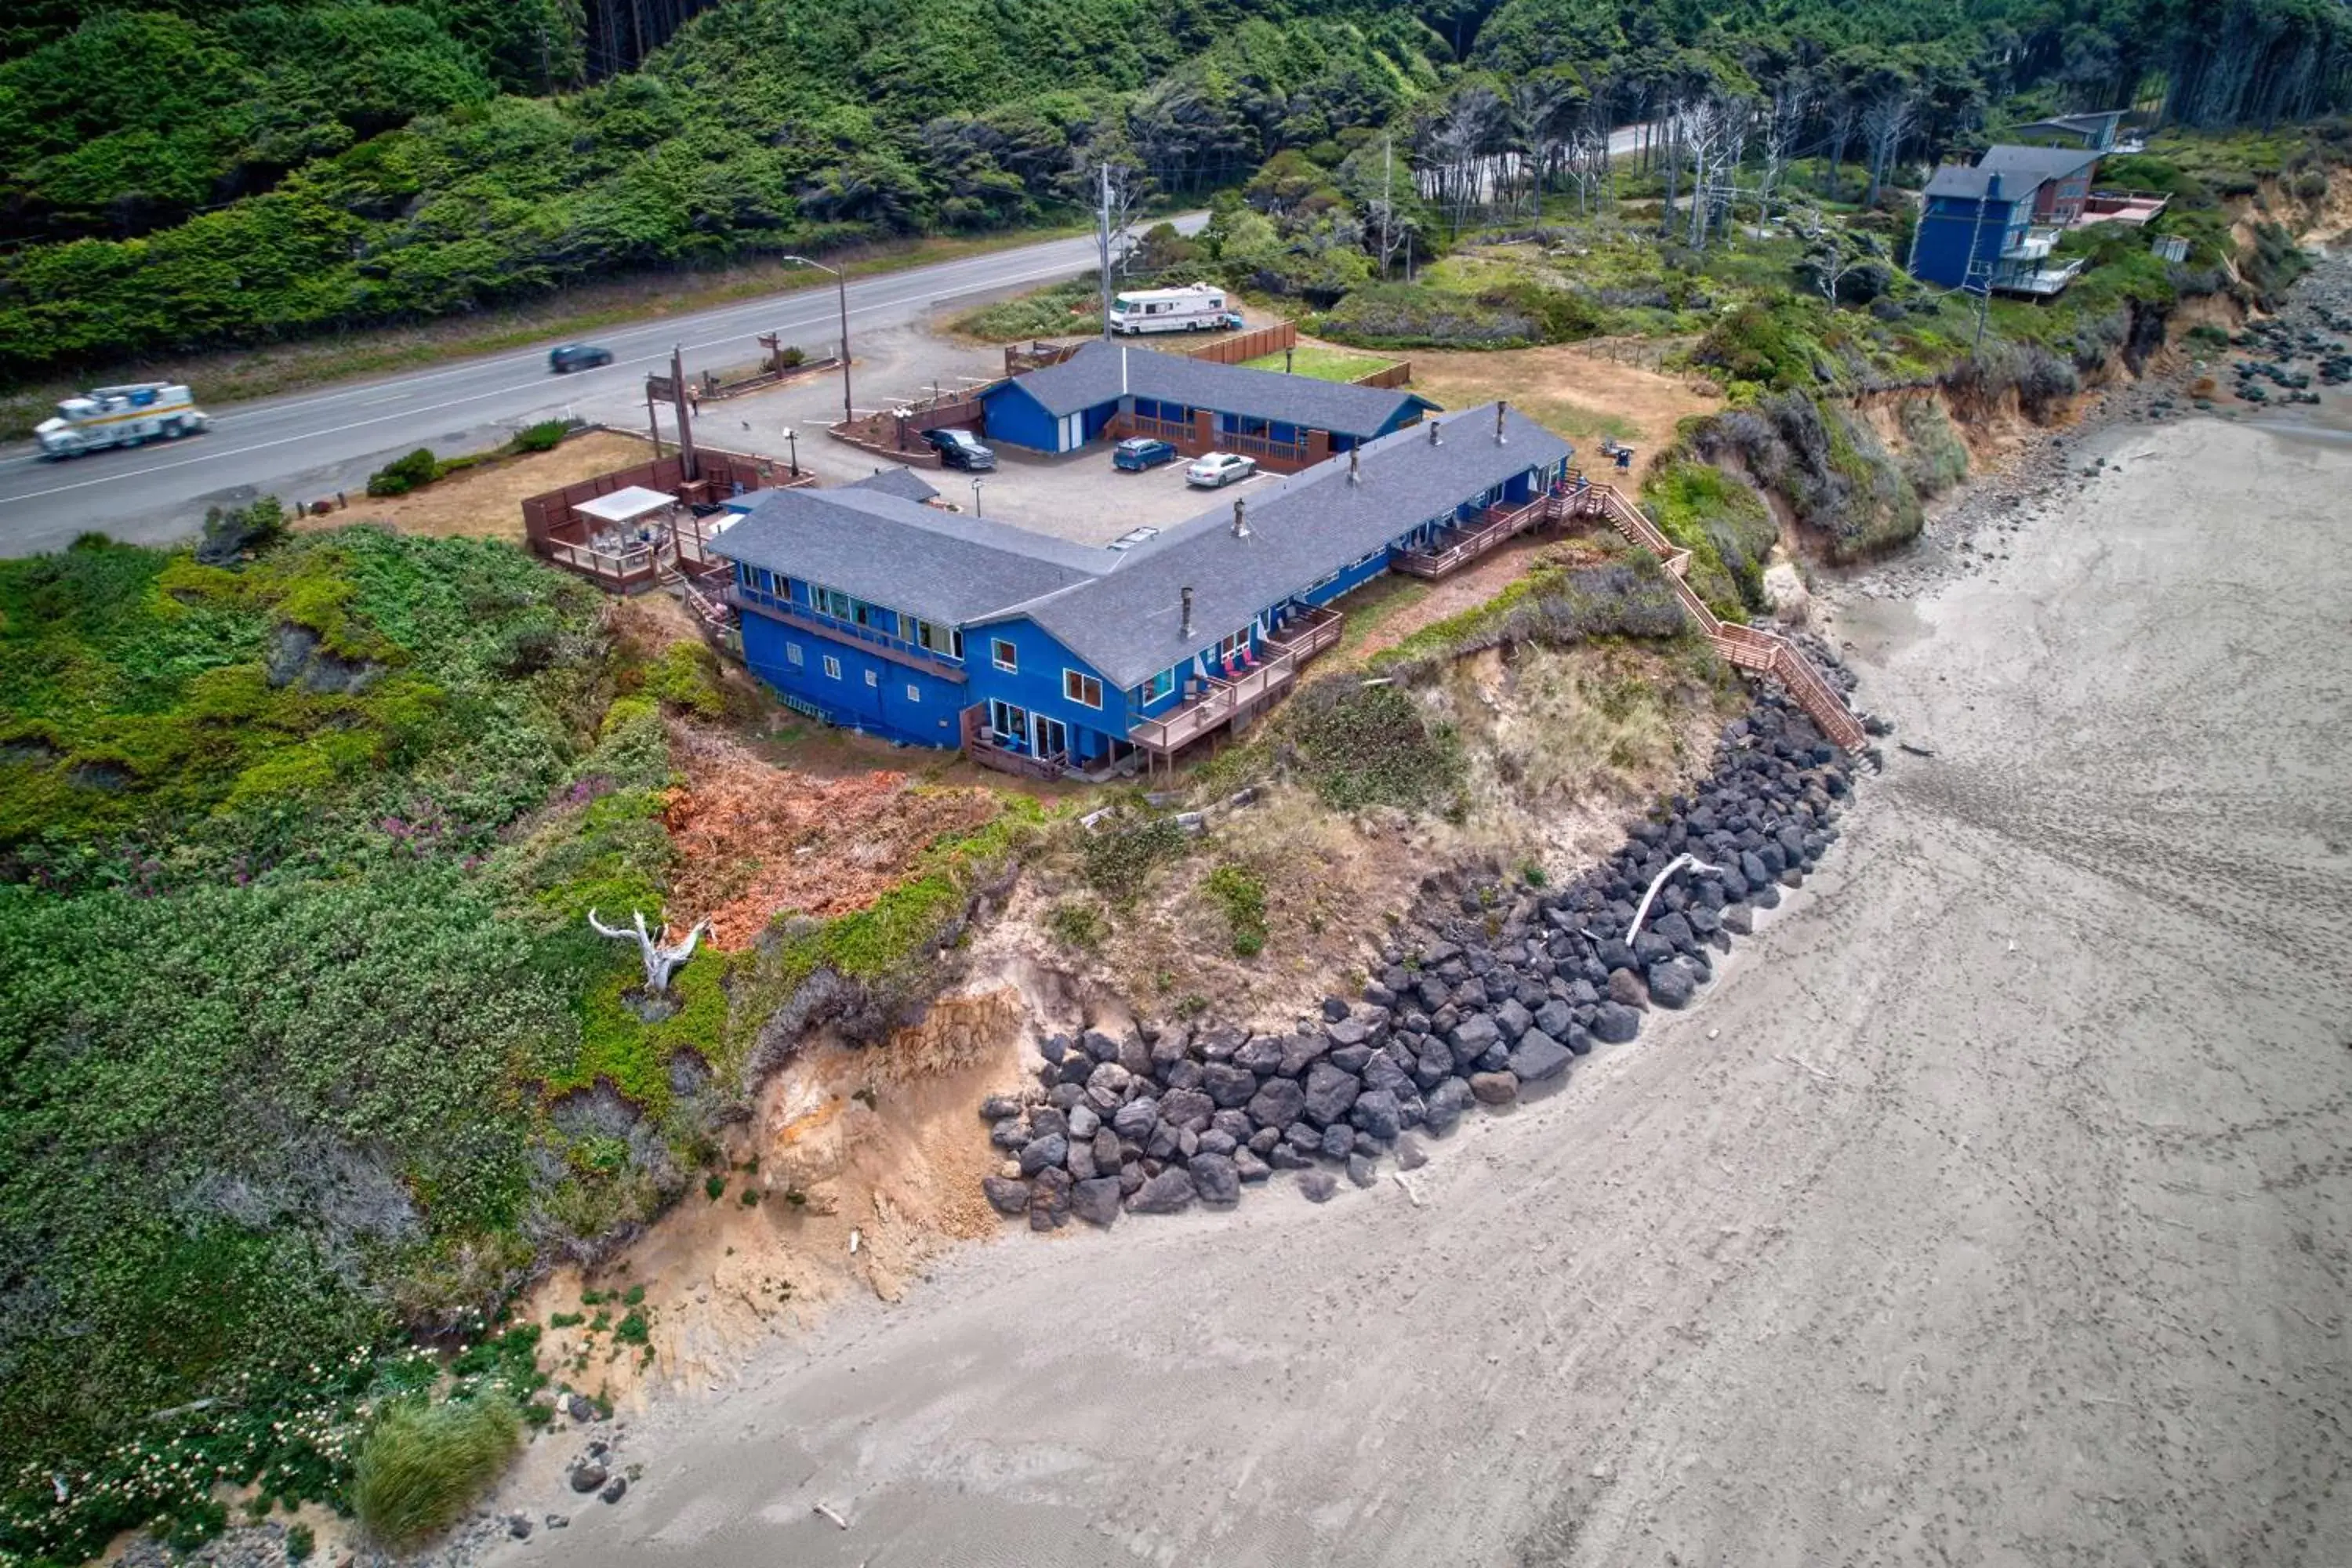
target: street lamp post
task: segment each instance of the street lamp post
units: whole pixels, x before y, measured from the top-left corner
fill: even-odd
[[[975,476],[970,482],[974,502],[973,513],[975,518],[982,517],[982,479]]]
[[[782,431],[788,443],[788,448],[790,470],[793,478],[798,479],[800,472],[797,465],[796,449],[796,428],[787,426]]]
[[[845,424],[854,420],[854,407],[852,400],[848,317],[846,306],[845,271],[799,255],[787,255],[780,258],[784,262],[810,267],[832,274],[836,280],[839,307],[840,352],[844,388]]]

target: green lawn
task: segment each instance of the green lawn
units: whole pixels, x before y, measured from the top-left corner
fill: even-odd
[[[1243,362],[1247,368],[1289,373],[1335,382],[1350,382],[1396,363],[1385,356],[1304,344],[1288,353],[1289,363],[1286,365],[1286,353],[1279,352]]]

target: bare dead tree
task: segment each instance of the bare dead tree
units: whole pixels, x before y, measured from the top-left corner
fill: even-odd
[[[1605,127],[1597,131],[1589,124],[1575,131],[1561,148],[1559,166],[1564,178],[1574,186],[1579,195],[1579,217],[1589,216],[1593,191],[1606,179],[1608,160],[1608,133]]]
[[[1864,206],[1874,206],[1901,145],[1912,129],[1916,102],[1912,87],[1906,85],[1890,89],[1873,100],[1862,110],[1862,125],[1870,156],[1869,178]]]
[[[643,913],[633,910],[633,929],[615,928],[603,923],[592,907],[587,914],[588,924],[599,934],[611,939],[634,941],[639,947],[644,968],[645,990],[651,994],[665,994],[674,971],[690,959],[709,924],[708,920],[697,922],[679,942],[667,943],[649,931]],[[660,936],[667,937],[667,926],[663,926]]]
[[[1830,101],[1823,115],[1828,148],[1828,157],[1822,170],[1823,193],[1829,199],[1837,200],[1844,152],[1851,141],[1859,117],[1859,106],[1848,91],[1840,90]]]
[[[1759,194],[1759,222],[1769,225],[1774,195],[1791,160],[1793,151],[1805,123],[1812,97],[1809,84],[1792,76],[1775,84],[1763,125],[1763,167]]]

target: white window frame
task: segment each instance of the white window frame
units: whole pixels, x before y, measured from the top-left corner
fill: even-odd
[[[838,680],[842,678],[841,665],[836,656],[825,655],[823,658],[824,672],[827,679]]]
[[[1006,639],[992,637],[991,659],[993,669],[1008,673],[1019,673],[1017,646]]]
[[[866,684],[870,689],[878,689],[878,671],[868,668],[864,672]]]
[[[1070,667],[1065,667],[1064,700],[1100,711],[1103,706],[1101,683],[1099,679]],[[1092,687],[1093,696],[1090,700],[1084,693],[1088,687]]]
[[[804,667],[804,657],[802,646],[794,642],[787,642],[785,646],[788,665],[797,668]]]
[[[911,704],[919,704],[921,700],[919,688],[916,683],[908,682],[906,686],[907,700]]]

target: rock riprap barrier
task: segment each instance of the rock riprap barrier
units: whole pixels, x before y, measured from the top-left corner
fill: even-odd
[[[1357,1002],[1327,997],[1319,1016],[1279,1034],[1212,1024],[1165,1023],[1117,1036],[1097,1029],[1043,1040],[1038,1085],[981,1108],[1005,1164],[982,1185],[999,1213],[1048,1231],[1075,1218],[1107,1226],[1121,1215],[1235,1205],[1244,1188],[1291,1169],[1310,1198],[1329,1198],[1339,1173],[1370,1187],[1386,1157],[1411,1170],[1425,1157],[1414,1135],[1446,1136],[1475,1106],[1502,1107],[1561,1081],[1595,1046],[1633,1041],[1647,1012],[1689,1006],[1730,944],[1816,864],[1838,835],[1832,820],[1852,786],[1852,766],[1787,699],[1768,691],[1748,716],[1727,726],[1706,784],[1638,828],[1612,858],[1559,889],[1436,877]],[[1685,854],[1696,860],[1666,880],[1637,931],[1637,905],[1660,874]]]

